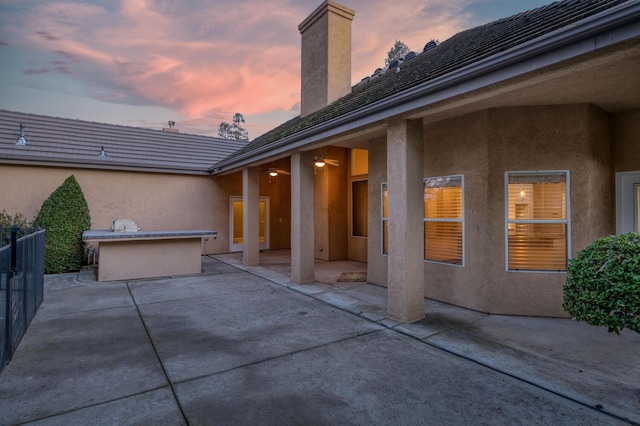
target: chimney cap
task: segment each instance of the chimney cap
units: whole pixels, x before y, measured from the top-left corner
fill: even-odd
[[[312,12],[298,27],[300,33],[303,33],[319,19],[329,11],[349,20],[353,20],[355,14],[354,10],[330,0],[326,0]]]

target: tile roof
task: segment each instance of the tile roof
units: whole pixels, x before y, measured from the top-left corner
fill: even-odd
[[[352,92],[314,113],[302,118],[298,116],[267,132],[227,158],[221,164],[241,155],[248,155],[253,151],[312,127],[388,98],[426,82],[433,80],[504,51],[604,11],[630,0],[564,0],[502,19],[458,33],[449,39],[401,64],[398,74],[393,70],[368,77],[352,88]]]
[[[211,166],[244,146],[246,142],[197,135],[99,123],[0,110],[0,163],[29,164],[43,164],[110,169],[121,169],[196,174],[207,174]],[[20,123],[24,124],[26,145],[19,147],[16,143],[20,135]],[[105,158],[98,157],[103,146],[106,154]]]

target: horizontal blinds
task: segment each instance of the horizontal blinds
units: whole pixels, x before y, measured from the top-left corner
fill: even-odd
[[[463,213],[462,204],[463,200],[462,193],[462,176],[456,176],[424,179],[424,251],[426,260],[436,261],[457,264],[462,264],[463,252],[463,230],[462,217]]]
[[[382,230],[383,234],[382,243],[382,253],[385,254],[389,254],[388,247],[388,241],[389,227],[388,220],[384,219],[382,222]]]
[[[567,256],[566,247],[566,225],[562,224],[518,224],[514,233],[509,235],[508,240],[509,269],[514,270],[544,270],[559,271],[566,270],[566,262]]]
[[[453,177],[451,178],[431,178],[425,180],[424,189],[424,219],[442,219],[451,218],[462,219],[462,188],[461,177]]]
[[[553,271],[566,270],[567,254],[567,214],[566,173],[544,173],[509,174],[507,187],[508,209],[507,229],[508,233],[508,268],[512,270],[549,270]]]
[[[384,218],[388,218],[388,191],[387,184],[383,182],[382,187],[382,217]]]
[[[462,264],[462,222],[425,222],[424,227],[424,241],[425,259],[427,260],[451,263],[456,264]]]

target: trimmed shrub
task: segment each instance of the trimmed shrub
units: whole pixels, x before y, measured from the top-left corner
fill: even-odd
[[[80,187],[75,177],[71,175],[44,202],[34,221],[36,225],[46,230],[45,245],[45,273],[60,273],[80,270],[85,254],[85,245],[82,240],[82,232],[90,228],[90,215],[87,203]]]
[[[576,257],[569,262],[567,279],[564,288],[564,307],[574,320],[587,322],[592,325],[608,327],[609,332],[619,333],[625,327],[640,334],[640,233],[629,233],[618,236],[611,236],[599,239],[583,250],[579,251]]]

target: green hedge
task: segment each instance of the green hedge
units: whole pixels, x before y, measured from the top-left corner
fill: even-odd
[[[32,223],[27,220],[21,213],[17,213],[13,216],[9,214],[3,209],[0,213],[0,248],[10,243],[11,228],[15,226],[23,231],[27,230],[32,227]],[[19,233],[19,237],[23,235],[23,233]]]
[[[619,333],[624,327],[640,333],[640,233],[628,233],[623,235],[606,237],[596,241],[583,250],[578,252],[577,256],[569,262],[567,279],[564,288],[564,301],[563,306],[575,320],[584,321],[592,325],[608,327],[609,332]]]
[[[45,245],[45,273],[60,273],[80,270],[85,256],[85,245],[82,240],[82,232],[90,228],[91,221],[89,209],[81,188],[72,174],[44,202],[33,223],[46,230]]]

